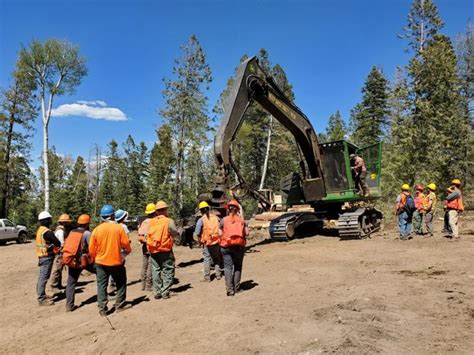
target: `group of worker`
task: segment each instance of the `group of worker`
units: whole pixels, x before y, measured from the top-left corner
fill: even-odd
[[[131,306],[126,302],[127,276],[125,265],[126,256],[131,252],[128,230],[124,222],[129,214],[124,210],[116,210],[110,205],[104,205],[100,211],[101,223],[90,233],[89,228],[91,220],[89,215],[84,214],[78,217],[77,228],[71,229],[71,217],[66,214],[60,216],[55,232],[51,231],[52,215],[45,210],[38,215],[39,226],[36,235],[36,244],[39,261],[39,273],[37,285],[37,299],[40,306],[54,305],[53,297],[46,295],[46,285],[52,273],[51,290],[61,289],[61,276],[64,266],[68,266],[68,277],[66,289],[66,311],[70,312],[78,308],[74,303],[75,287],[83,269],[96,274],[97,284],[97,301],[100,315],[104,316],[108,314],[108,289],[109,282],[114,284],[116,295],[113,311],[119,312]],[[211,266],[214,265],[215,277],[219,280],[224,271],[227,296],[233,296],[240,291],[240,282],[247,235],[248,231],[243,218],[240,213],[241,206],[235,199],[227,203],[227,216],[220,218],[211,212],[208,204],[204,201],[200,202],[198,207],[201,213],[194,235],[202,246],[204,274],[202,281],[211,282]],[[147,217],[138,227],[138,241],[142,246],[143,260],[141,276],[143,290],[153,291],[155,299],[166,299],[170,297],[170,289],[173,283],[175,272],[175,258],[173,252],[173,241],[179,234],[175,222],[168,215],[168,205],[163,201],[147,204],[145,211]]]
[[[421,184],[415,185],[414,196],[411,195],[409,184],[403,184],[401,187],[401,192],[397,197],[394,210],[399,222],[400,240],[409,240],[413,231],[416,235],[432,237],[434,235],[433,222],[434,215],[436,211],[437,199],[436,191],[437,187],[435,183],[430,183],[425,187]],[[442,232],[443,236],[453,239],[459,239],[458,218],[459,214],[464,211],[464,204],[461,189],[461,181],[458,179],[453,179],[446,191],[447,195],[443,204],[444,212],[444,226]]]

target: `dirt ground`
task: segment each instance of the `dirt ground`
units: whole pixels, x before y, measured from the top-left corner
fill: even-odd
[[[474,350],[474,217],[472,213],[461,218],[461,241],[451,241],[441,237],[439,233],[432,238],[415,238],[409,241],[398,241],[395,227],[387,227],[370,239],[341,241],[338,237],[318,236],[286,242],[270,242],[257,236],[251,240],[244,260],[243,291],[234,297],[226,297],[223,280],[206,283],[199,282],[202,273],[201,250],[176,246],[178,284],[174,285],[172,297],[167,300],[155,300],[150,293],[141,290],[139,279],[141,252],[132,234],[134,250],[127,260],[128,283],[127,298],[134,305],[130,310],[108,316],[115,330],[98,314],[95,296],[96,290],[94,275],[82,276],[75,303],[81,306],[72,313],[65,313],[65,299],[60,299],[53,307],[38,307],[35,298],[35,287],[38,269],[34,243],[19,245],[10,243],[0,248],[0,298],[2,309],[0,320],[0,353],[167,353],[171,352],[200,353],[272,353],[276,352],[295,353],[468,353]]]

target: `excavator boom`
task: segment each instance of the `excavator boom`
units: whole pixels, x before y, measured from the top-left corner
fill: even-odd
[[[231,167],[236,170],[231,157],[231,146],[242,123],[247,109],[253,101],[257,102],[286,128],[292,133],[304,157],[306,167],[303,171],[303,191],[306,202],[320,201],[326,194],[323,176],[321,159],[317,136],[310,122],[297,106],[288,99],[274,81],[272,77],[267,74],[259,64],[255,56],[244,61],[238,68],[236,77],[225,106],[223,117],[215,138],[214,151],[220,170],[218,183],[227,185],[227,180]]]

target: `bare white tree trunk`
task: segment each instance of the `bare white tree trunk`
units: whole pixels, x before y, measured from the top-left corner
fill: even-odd
[[[273,130],[273,116],[270,116],[270,120],[269,125],[267,136],[267,143],[265,157],[264,161],[262,174],[260,183],[259,188],[260,190],[264,188],[264,187],[266,176],[268,165],[269,156],[270,152],[271,138]]]
[[[44,83],[42,87],[41,99],[41,103],[43,122],[43,159],[44,181],[44,200],[45,211],[49,211],[50,205],[50,190],[49,167],[48,157],[49,143],[49,133],[48,128],[52,110],[53,100],[54,95],[53,94],[59,87],[62,81],[63,76],[61,75],[56,84],[54,90],[50,91],[48,102],[48,106],[46,109],[45,100],[46,88]]]

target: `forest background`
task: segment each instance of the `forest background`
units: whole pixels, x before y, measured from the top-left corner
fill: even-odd
[[[142,215],[146,203],[162,199],[170,203],[172,216],[179,219],[195,212],[198,195],[212,189],[216,172],[212,147],[213,135],[218,124],[233,77],[229,78],[217,103],[210,103],[207,94],[213,78],[211,68],[198,38],[192,34],[181,47],[181,54],[164,80],[163,104],[155,110],[163,122],[156,130],[156,142],[149,147],[131,132],[124,142],[112,140],[105,146],[100,142],[94,143],[89,156],[60,155],[56,151],[53,139],[45,145],[42,165],[36,170],[31,169],[31,142],[40,134],[32,129],[34,121],[41,119],[44,138],[48,137],[48,127],[54,98],[73,93],[87,77],[87,61],[82,55],[78,46],[65,40],[49,39],[25,44],[20,51],[16,65],[11,71],[11,86],[3,89],[0,101],[0,216],[6,216],[17,223],[33,227],[38,213],[46,207],[55,217],[64,211],[75,217],[82,213],[88,213],[96,217],[101,205],[108,203],[133,215]],[[388,78],[381,67],[374,64],[361,88],[361,99],[345,120],[337,110],[330,116],[326,130],[319,133],[320,142],[346,139],[359,146],[365,146],[379,141],[383,141],[382,176],[383,199],[378,204],[387,211],[404,182],[410,184],[436,182],[441,196],[451,177],[461,179],[465,194],[472,193],[473,160],[474,26],[468,19],[465,31],[452,38],[442,34],[444,23],[434,1],[426,0],[413,0],[406,25],[398,34],[405,42],[410,58],[408,64],[399,66],[393,78]],[[236,163],[252,187],[280,190],[280,178],[298,169],[298,155],[293,137],[276,121],[256,104],[246,112],[245,121],[237,137],[233,152]],[[261,65],[270,73],[289,98],[297,104],[290,78],[266,49],[262,48],[258,54]],[[244,197],[245,210],[248,218],[256,208],[256,202]],[[252,55],[242,53],[241,61]]]

